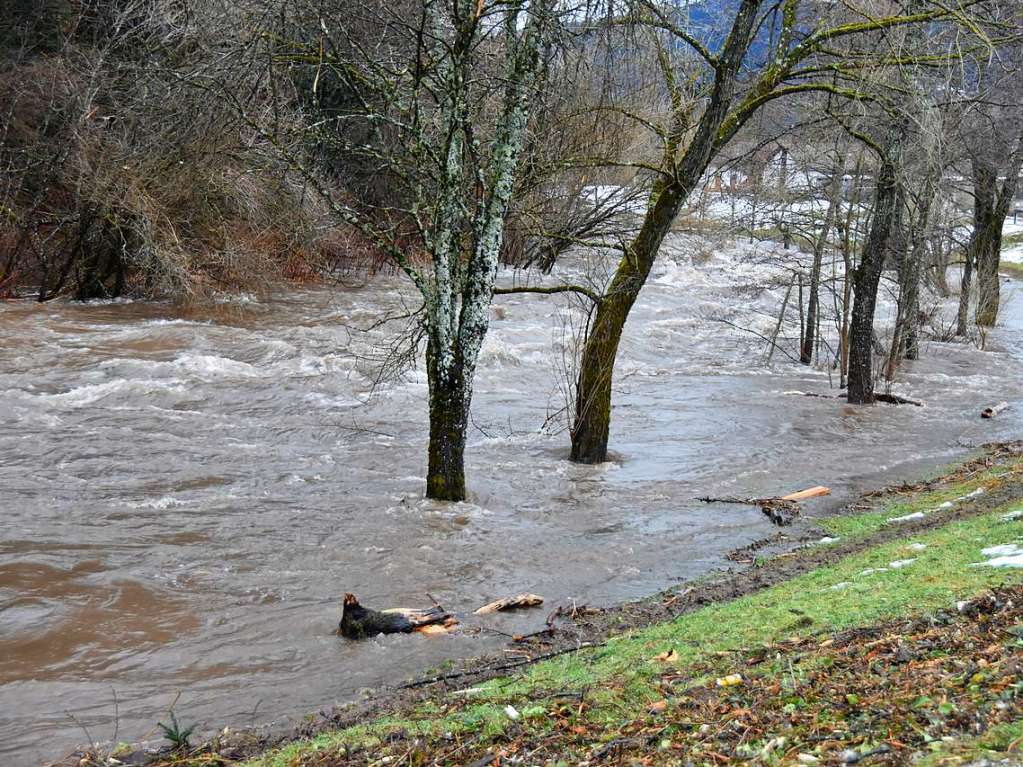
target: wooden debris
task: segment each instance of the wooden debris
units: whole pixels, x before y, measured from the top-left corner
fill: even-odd
[[[360,639],[385,634],[418,632],[425,633],[448,633],[458,624],[457,619],[438,605],[425,609],[397,608],[379,611],[363,607],[352,593],[347,593],[344,597],[341,619],[338,630],[341,635],[350,639]]]
[[[874,393],[874,401],[890,404],[899,405],[905,404],[922,407],[924,403],[920,401],[888,393]],[[826,394],[811,392],[805,392],[797,390],[784,391],[785,395],[799,396],[828,399],[833,398],[841,399],[846,396],[842,394]]]
[[[830,488],[823,486],[814,486],[803,490],[791,493],[781,497],[781,500],[792,501],[801,501],[812,498],[831,494]]]
[[[922,402],[892,394],[884,393],[875,393],[874,398],[876,401],[897,405],[907,404],[919,407],[923,406]]]
[[[481,615],[490,614],[495,612],[537,606],[543,604],[544,598],[538,595],[526,593],[516,595],[502,598],[489,603],[475,610],[474,614]]]
[[[799,513],[798,502],[812,498],[830,494],[830,489],[823,486],[816,486],[795,492],[781,497],[755,498],[727,497],[716,498],[712,497],[701,497],[696,500],[708,503],[734,503],[760,506],[763,513],[775,524],[781,526],[789,525]]]
[[[1009,403],[1004,401],[986,408],[981,413],[981,417],[987,419],[993,418],[1001,412],[1009,407]]]
[[[792,500],[788,500],[780,499],[762,499],[760,504],[761,510],[770,520],[774,524],[780,526],[786,526],[792,523],[799,513],[799,507],[797,502]]]

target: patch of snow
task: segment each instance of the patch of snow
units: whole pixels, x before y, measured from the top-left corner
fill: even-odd
[[[926,518],[926,512],[921,511],[902,516],[890,518],[885,521],[888,523],[899,523]]]
[[[907,566],[915,562],[917,558],[906,558],[908,559],[896,560],[889,563],[889,567],[893,569],[899,569]]]
[[[915,542],[907,545],[906,548],[917,551],[921,551],[927,548],[927,545],[919,542]]]
[[[1023,547],[1017,544],[1005,544],[985,548],[980,552],[989,559],[985,562],[973,563],[973,566],[1008,567],[1013,568],[1023,568]]]
[[[1001,520],[1006,522],[1013,521],[1023,518],[1023,508],[1015,510],[1001,516]]]
[[[860,575],[870,575],[876,573],[889,571],[887,567],[882,567],[880,568],[869,568],[861,571]]]

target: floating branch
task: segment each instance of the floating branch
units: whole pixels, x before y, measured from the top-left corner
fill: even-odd
[[[764,514],[775,524],[781,526],[789,525],[800,512],[799,501],[830,494],[830,489],[823,486],[815,486],[780,497],[755,498],[729,497],[701,497],[696,500],[707,503],[732,503],[759,506]]]
[[[882,393],[875,393],[874,397],[875,401],[897,405],[905,404],[922,407],[924,403],[920,401],[892,394]],[[801,396],[818,398],[833,399],[840,399],[845,396],[840,394],[836,395],[811,392],[805,392],[797,390],[785,391],[785,395]]]
[[[994,405],[984,408],[981,413],[981,417],[987,419],[993,418],[1001,412],[1009,407],[1009,403],[1004,401]]]
[[[490,614],[495,612],[535,606],[543,604],[544,598],[535,594],[523,593],[514,596],[510,596],[499,599],[489,603],[475,610],[474,614],[481,615]]]

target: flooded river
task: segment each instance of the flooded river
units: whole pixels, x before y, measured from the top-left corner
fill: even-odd
[[[1023,435],[1023,408],[1016,406],[994,421],[979,420],[980,407],[1001,400],[1019,401],[1023,367],[1023,301],[1006,282],[1004,321],[980,352],[974,345],[927,343],[923,359],[904,370],[898,392],[926,401],[926,407],[846,408],[840,401],[784,395],[788,389],[827,391],[829,374],[776,359],[764,368],[762,341],[719,320],[770,332],[781,292],[752,290],[764,270],[721,255],[695,268],[680,248],[662,262],[630,321],[617,378],[612,464],[585,468],[567,463],[567,435],[549,427],[563,406],[568,339],[578,316],[568,302],[530,296],[502,297],[481,359],[468,455],[471,503],[444,505],[424,501],[426,386],[422,370],[377,382],[382,347],[394,331],[370,327],[382,314],[415,305],[400,279],[383,277],[357,288],[304,290],[190,311],[140,301],[86,305],[9,302],[0,310],[0,762],[23,766],[54,758],[85,740],[140,740],[175,701],[179,718],[205,731],[303,713],[358,697],[361,688],[403,680],[449,657],[475,655],[501,646],[498,636],[390,637],[351,644],[334,636],[341,594],[350,590],[369,606],[422,605],[430,593],[450,609],[466,612],[493,598],[525,590],[543,594],[551,605],[568,600],[597,604],[633,598],[725,565],[727,551],[775,532],[757,509],[694,503],[699,495],[771,495],[819,483],[834,487],[836,495],[808,510],[815,514],[862,488],[934,468],[985,442]],[[506,629],[543,622],[542,612],[494,623]]]

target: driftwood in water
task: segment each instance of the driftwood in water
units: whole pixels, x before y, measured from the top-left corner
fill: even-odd
[[[348,639],[361,639],[381,634],[410,633],[417,630],[426,633],[445,631],[457,624],[457,620],[439,605],[426,609],[414,609],[400,608],[378,611],[363,607],[352,593],[347,593],[344,597],[339,633]]]
[[[899,405],[906,404],[920,407],[924,406],[922,402],[897,395],[885,393],[874,393],[874,401],[890,404]],[[787,395],[789,395],[831,399],[830,398],[842,399],[844,395],[838,394],[836,395],[811,392],[805,392],[797,390],[783,392]]]
[[[536,606],[543,604],[544,598],[538,595],[527,593],[502,598],[489,603],[475,610],[473,614],[483,615],[501,611]]]
[[[791,493],[781,497],[782,500],[789,501],[801,501],[816,497],[824,496],[830,494],[830,488],[823,486],[814,486],[803,490]]]
[[[875,401],[898,405],[907,404],[919,407],[923,406],[922,402],[892,394],[880,393],[875,393],[874,396]]]
[[[981,413],[981,417],[987,419],[993,418],[998,414],[1009,407],[1009,403],[1004,401],[986,408]]]
[[[757,498],[727,497],[701,497],[696,500],[708,503],[733,503],[759,506],[764,514],[775,524],[781,526],[789,525],[799,513],[798,501],[829,494],[831,489],[823,486],[815,486],[780,497]]]

